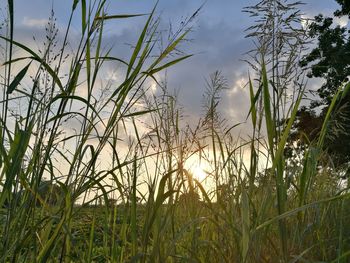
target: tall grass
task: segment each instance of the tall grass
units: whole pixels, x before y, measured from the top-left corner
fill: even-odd
[[[108,14],[106,1],[73,1],[66,32],[59,38],[53,13],[47,26],[47,39],[43,50],[36,52],[25,43],[18,43],[14,37],[14,18],[13,1],[9,0],[7,29],[1,37],[5,50],[2,78],[3,91],[1,100],[0,153],[1,184],[0,203],[0,262],[13,262],[348,262],[350,253],[348,218],[349,204],[348,190],[337,178],[331,177],[327,169],[319,169],[322,160],[324,139],[330,131],[329,127],[335,107],[350,86],[340,88],[330,107],[318,140],[310,144],[292,178],[288,176],[289,163],[284,154],[285,147],[304,93],[304,87],[298,89],[294,101],[284,104],[281,90],[276,89],[277,72],[271,76],[265,56],[261,56],[256,80],[249,80],[251,136],[237,139],[231,132],[240,127],[221,117],[219,109],[220,93],[225,92],[226,82],[220,73],[213,74],[208,82],[204,101],[203,116],[196,125],[187,125],[177,99],[157,77],[159,73],[191,56],[187,55],[173,58],[189,31],[192,16],[170,37],[167,45],[158,53],[156,49],[159,38],[159,19],[155,17],[155,8],[148,14]],[[136,16],[144,17],[145,23],[127,61],[113,56],[111,51],[104,48],[104,25],[120,19],[132,19]],[[99,81],[107,63],[117,63],[123,66],[119,83],[108,82],[104,84]],[[81,14],[81,32],[73,53],[67,50],[71,32],[71,21],[77,14]],[[201,182],[185,164],[193,157],[207,164],[205,180]],[[161,92],[152,94],[150,86],[155,83]],[[25,104],[25,111],[16,107],[16,103]],[[22,55],[16,55],[14,46]],[[249,162],[244,161],[245,156],[249,156]]]

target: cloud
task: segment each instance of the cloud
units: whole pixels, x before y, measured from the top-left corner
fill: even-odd
[[[310,25],[313,19],[313,17],[311,15],[307,14],[302,14],[301,17],[301,25],[304,30],[308,29],[308,28]]]
[[[346,27],[348,24],[349,18],[346,16],[342,16],[344,17],[335,17],[334,20],[335,23],[342,27]]]
[[[207,1],[201,12],[189,37],[190,41],[183,43],[181,49],[194,56],[170,68],[167,74],[167,82],[170,90],[179,90],[179,100],[184,107],[186,116],[190,115],[189,120],[202,114],[202,99],[205,89],[205,80],[209,78],[210,74],[218,70],[226,77],[230,90],[223,94],[222,109],[226,117],[234,122],[240,121],[246,117],[246,112],[249,102],[249,95],[246,90],[241,88],[242,84],[247,77],[248,65],[240,60],[244,58],[244,53],[250,50],[253,46],[251,40],[244,38],[244,30],[254,21],[247,14],[241,12],[243,6],[254,4],[256,0],[239,1],[222,0],[219,5],[216,1]],[[130,58],[132,49],[130,45],[136,42],[146,17],[125,20],[112,20],[107,22],[105,29],[104,48],[113,47],[110,55],[126,60]],[[184,17],[192,14],[204,1],[200,0],[187,1],[183,0],[161,1],[157,11],[161,16],[162,21],[161,28],[166,29],[170,19],[175,29]],[[153,1],[145,2],[132,1],[127,3],[115,0],[110,6],[109,14],[122,13],[145,13],[152,9]],[[21,39],[30,39],[31,35],[43,29],[48,20],[24,15],[21,25]],[[323,3],[323,1],[307,0],[307,5],[303,6],[304,17],[310,18],[321,12],[326,14],[331,13],[337,8],[336,4]],[[113,62],[108,62],[105,77],[114,81],[119,81],[122,76],[124,66]],[[62,11],[67,9],[65,2],[56,0],[55,7],[56,15],[59,21],[66,20],[67,14]],[[70,45],[74,45],[80,34],[80,24],[75,21],[79,20],[73,20],[73,29],[77,29],[76,35],[70,36]],[[27,2],[21,0],[29,9],[33,9]],[[152,85],[150,91],[156,92],[156,87]],[[162,72],[158,78],[164,78],[165,74]],[[45,2],[44,0],[34,0],[38,3]],[[48,14],[40,14],[40,18]],[[341,20],[342,24],[348,22]],[[33,28],[28,31],[28,27]]]
[[[47,23],[48,23],[48,19],[39,19],[27,17],[24,17],[22,21],[22,25],[25,27],[34,28],[44,28]]]

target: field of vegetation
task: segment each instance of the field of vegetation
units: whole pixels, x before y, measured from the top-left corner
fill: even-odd
[[[16,42],[14,0],[7,0],[6,16],[0,26],[1,67],[0,124],[0,262],[227,262],[330,262],[345,263],[350,261],[350,197],[348,180],[350,155],[349,121],[350,60],[346,55],[350,50],[346,27],[332,26],[332,19],[320,16],[311,21],[302,21],[299,3],[282,0],[264,0],[243,10],[257,20],[246,32],[256,46],[245,57],[251,69],[246,87],[250,93],[250,107],[245,124],[250,133],[237,136],[240,127],[235,120],[225,120],[220,111],[221,96],[227,88],[225,77],[218,71],[209,76],[206,85],[202,117],[195,123],[188,124],[178,99],[160,76],[165,71],[170,74],[173,65],[180,64],[191,56],[182,50],[182,45],[190,36],[192,23],[200,13],[200,9],[182,22],[180,28],[169,31],[164,42],[156,7],[147,14],[109,14],[107,0],[72,0],[71,12],[66,31],[59,34],[53,11],[46,26],[45,41],[36,51],[27,43]],[[105,25],[139,17],[144,17],[144,26],[137,34],[130,58],[125,61],[114,55],[113,49],[104,44]],[[309,106],[305,100],[308,96],[306,75],[327,80]],[[117,65],[121,70],[117,81],[102,81],[107,64]],[[70,43],[72,20],[81,19],[80,40]],[[350,15],[348,1],[339,1],[341,9],[335,12],[338,17]],[[196,160],[198,170],[188,168],[188,160]],[[155,84],[160,93],[151,92]]]

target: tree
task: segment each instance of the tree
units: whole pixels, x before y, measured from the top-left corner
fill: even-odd
[[[310,106],[315,107],[321,105],[329,105],[329,104],[337,90],[343,83],[349,82],[350,70],[350,31],[344,26],[334,26],[334,19],[329,17],[325,17],[321,15],[316,16],[314,22],[311,23],[309,30],[310,37],[318,40],[317,47],[304,57],[301,62],[301,66],[309,69],[308,77],[312,78],[317,77],[324,78],[325,80],[324,84],[316,91],[322,101],[316,101]],[[350,16],[350,10],[337,10],[334,14],[339,17],[342,17],[347,11]]]
[[[315,140],[321,130],[323,121],[333,98],[339,88],[346,85],[350,85],[349,79],[350,75],[350,32],[345,25],[336,25],[334,19],[330,17],[324,17],[320,13],[309,26],[309,36],[314,39],[317,39],[317,44],[301,61],[301,66],[308,71],[307,76],[310,78],[324,78],[324,83],[316,92],[319,98],[313,100],[308,107],[304,107],[299,111],[298,120],[294,126],[295,131],[291,136],[291,141],[298,141],[300,145],[308,144],[307,140],[301,140],[303,134],[307,136],[309,141]],[[350,149],[350,95],[349,94],[338,100],[335,109],[332,114],[324,149],[330,157],[331,165],[336,168],[347,169],[349,175]],[[336,0],[340,5],[340,9],[335,11],[334,16],[340,18],[347,16],[350,17],[350,0]]]

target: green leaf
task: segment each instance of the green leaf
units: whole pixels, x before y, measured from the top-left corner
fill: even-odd
[[[104,20],[119,19],[123,19],[127,18],[138,17],[148,15],[146,14],[131,14],[133,15],[125,14],[121,14],[119,15],[107,15],[101,16],[94,18],[97,20]]]
[[[341,88],[339,88],[337,92],[334,96],[329,107],[324,120],[323,123],[319,137],[318,144],[317,144],[319,148],[322,148],[324,143],[330,121],[331,116],[334,108],[335,108],[338,98],[342,92]]]
[[[124,118],[133,117],[143,115],[156,111],[157,110],[152,109],[154,110],[149,110],[139,111],[128,114],[123,115]]]
[[[342,94],[342,99],[344,99],[348,94],[350,90],[350,82],[348,82],[345,86],[343,91]]]
[[[33,123],[31,122],[29,126],[28,130],[21,130],[16,122],[16,129],[14,138],[10,145],[10,149],[8,154],[3,156],[7,158],[6,159],[5,165],[2,172],[6,175],[5,182],[3,186],[2,192],[0,194],[0,207],[2,207],[5,201],[8,197],[12,191],[12,185],[16,177],[20,172],[22,167],[23,159],[28,147],[32,129]]]
[[[287,125],[284,130],[283,134],[278,143],[277,149],[275,157],[273,164],[272,170],[274,170],[274,168],[276,168],[278,160],[282,158],[283,158],[283,154],[284,150],[290,131],[295,120],[303,94],[304,94],[304,90],[303,89],[301,93],[300,93],[298,98],[294,106],[293,110],[289,119]]]
[[[296,208],[274,217],[257,226],[256,231],[262,230],[264,228],[272,224],[280,221],[298,213],[302,211],[304,211],[310,208],[314,208],[318,206],[317,205],[325,203],[329,203],[334,201],[341,200],[349,199],[350,197],[350,193],[345,193],[347,194],[340,195],[336,195],[329,198],[324,199],[313,202]]]
[[[148,74],[152,75],[171,66],[176,64],[183,60],[184,60],[194,55],[187,55],[185,56],[184,56],[169,62],[159,67],[153,69],[148,72]]]
[[[75,93],[76,88],[79,77],[80,72],[81,68],[82,65],[79,63],[74,67],[74,71],[69,83],[69,84],[66,90],[66,93],[69,94]]]
[[[252,121],[254,129],[256,127],[257,113],[255,103],[256,105],[256,101],[261,90],[260,88],[256,94],[257,96],[254,95],[253,85],[251,79],[249,75],[249,83],[250,95],[250,99],[251,107],[249,112],[248,115],[248,117],[251,112],[252,116]]]
[[[264,62],[263,60],[262,67],[262,78],[263,98],[264,104],[265,116],[267,131],[268,140],[271,154],[274,156],[274,146],[275,130],[275,126],[272,119],[272,115],[270,97],[269,87],[267,77],[266,67]]]
[[[81,0],[81,9],[82,7],[81,16],[82,32],[83,33],[85,31],[86,27],[86,2],[85,0]]]
[[[101,122],[102,120],[99,115],[94,106],[89,103],[86,99],[76,95],[71,95],[59,94],[53,98],[50,102],[47,107],[48,108],[56,101],[60,99],[68,100],[70,99],[79,101],[83,103],[91,109],[96,115],[100,120]],[[53,117],[49,120],[51,121],[57,119],[57,117]]]
[[[51,76],[55,82],[59,87],[62,90],[60,91],[64,91],[64,90],[63,86],[59,78],[55,72],[46,62],[41,59],[39,55],[26,46],[20,43],[2,36],[0,34],[0,39],[2,39],[11,43],[17,46],[31,54],[33,56],[32,59],[38,61],[47,71]],[[10,62],[11,64],[11,60],[10,58]]]
[[[134,51],[131,57],[127,72],[126,76],[128,78],[134,64],[136,60],[144,42],[146,35],[148,29],[156,7],[154,7],[154,8],[149,16],[148,20],[147,20],[142,32],[138,39],[137,43],[134,49]]]
[[[30,63],[20,71],[11,83],[7,90],[7,94],[11,94],[16,88],[20,83],[26,74],[29,67],[31,63]]]
[[[161,54],[152,64],[149,68],[149,72],[151,70],[165,58],[173,51],[184,38],[187,34],[188,34],[189,30],[186,30],[183,34],[174,41],[168,46],[166,48]]]
[[[248,252],[250,240],[250,213],[249,200],[247,192],[244,188],[242,191],[242,204],[241,208],[242,222],[242,262],[245,262]]]
[[[74,0],[72,8],[72,10],[75,10],[77,5],[79,2],[79,0]]]

